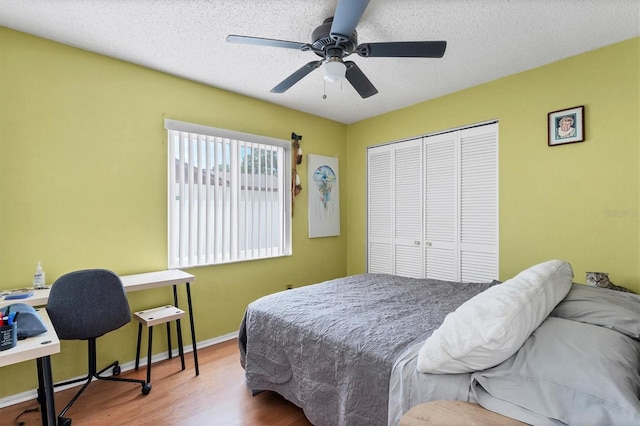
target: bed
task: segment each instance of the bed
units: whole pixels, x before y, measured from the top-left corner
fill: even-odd
[[[528,423],[539,424],[640,424],[640,296],[568,283],[561,292],[553,285],[553,291],[543,290],[525,297],[517,315],[527,317],[524,332],[518,325],[505,327],[485,326],[476,318],[467,326],[454,318],[477,301],[484,307],[505,297],[495,295],[504,289],[516,288],[506,283],[460,283],[377,274],[361,274],[269,295],[249,304],[242,320],[239,335],[240,354],[248,388],[253,392],[274,391],[303,409],[306,416],[313,425],[396,425],[404,412],[421,403],[434,400],[457,400],[475,402],[491,410]],[[474,347],[473,356],[454,362],[446,361],[432,373],[419,371],[439,356],[424,350],[452,324],[490,343],[490,349]],[[490,328],[520,335],[507,337],[513,349],[507,350],[484,336]],[[503,315],[503,307],[497,306],[486,320],[488,325],[498,322],[490,315]],[[497,353],[505,359],[491,366]],[[436,341],[438,348],[447,347],[442,341]],[[440,372],[438,368],[447,371],[453,365],[455,372]],[[547,282],[555,280],[544,275],[541,280]],[[509,325],[519,322],[508,318]],[[455,331],[455,338],[465,334]]]

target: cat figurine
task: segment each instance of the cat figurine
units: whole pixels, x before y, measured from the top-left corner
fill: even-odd
[[[625,292],[634,293],[634,292],[624,287],[616,285],[609,280],[608,273],[600,272],[586,272],[586,284],[602,288]]]

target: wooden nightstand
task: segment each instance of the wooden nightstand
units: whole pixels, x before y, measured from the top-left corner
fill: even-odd
[[[433,401],[415,406],[402,416],[398,426],[450,425],[519,425],[524,425],[526,424],[485,409],[477,404],[460,401]]]

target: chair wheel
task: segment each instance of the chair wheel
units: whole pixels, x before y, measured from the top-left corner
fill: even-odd
[[[120,374],[121,372],[121,367],[119,365],[115,365],[112,370],[113,375],[116,376]]]
[[[58,417],[58,426],[71,426],[72,420],[69,418],[62,417]]]
[[[152,388],[152,387],[151,383],[145,383],[142,388],[142,394],[144,395],[148,395],[150,392]]]

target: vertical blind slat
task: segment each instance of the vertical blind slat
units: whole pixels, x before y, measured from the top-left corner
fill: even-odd
[[[281,229],[285,229],[285,224],[284,220],[285,214],[288,214],[283,207],[282,209],[278,209],[278,225]],[[280,185],[278,189],[278,205],[285,206],[285,201],[284,197],[287,192],[284,187]],[[285,234],[282,232],[278,232],[278,254],[282,254],[284,245],[285,238]],[[284,159],[284,155],[283,150],[277,150],[278,165],[285,164]],[[290,184],[288,188],[291,188]],[[280,181],[277,182],[280,184]]]
[[[214,199],[212,218],[213,224],[214,252],[214,263],[222,261],[221,252],[222,254],[221,246],[218,242],[221,241],[221,233],[218,224],[218,220],[220,209],[220,203],[219,201],[221,196],[220,191],[220,180],[219,167],[221,151],[221,147],[217,138],[212,138],[214,157],[214,191],[213,195]]]
[[[262,146],[258,145],[257,163],[258,187],[258,204],[259,218],[263,217],[264,213],[263,210],[264,206],[263,201],[263,192],[264,184],[263,177],[260,171],[262,167],[262,162],[261,147]],[[255,222],[258,228],[258,238],[257,245],[258,253],[262,251],[263,244],[262,231],[262,221],[259,219]]]
[[[180,229],[180,237],[178,257],[181,263],[188,263],[187,257],[186,259],[188,239],[188,222],[185,218],[187,210],[187,198],[188,194],[185,179],[186,161],[185,157],[186,147],[186,139],[189,137],[180,133],[180,157],[178,174],[179,172],[180,204],[180,209],[178,217]]]
[[[264,153],[265,164],[264,165],[264,169],[261,169],[262,174],[265,182],[264,195],[264,201],[265,215],[266,219],[264,224],[265,226],[265,240],[270,242],[271,232],[271,228],[267,225],[271,222],[269,220],[271,216],[271,210],[270,206],[267,201],[270,197],[271,184],[267,174],[262,171],[266,171],[269,166],[270,151],[267,146],[263,146],[262,149]],[[266,255],[269,256],[271,255],[271,244],[265,244]]]
[[[212,260],[213,247],[212,242],[212,216],[213,210],[211,206],[212,200],[211,194],[212,188],[211,182],[212,160],[212,145],[210,137],[205,137],[204,141],[205,147],[205,161],[206,165],[205,188],[206,207],[205,212],[205,256],[204,254],[205,263],[210,263]]]
[[[240,168],[240,177],[239,181],[242,186],[238,192],[239,196],[239,216],[241,220],[239,220],[239,236],[243,237],[238,239],[238,247],[240,259],[244,260],[248,258],[246,247],[246,234],[248,231],[248,216],[246,200],[246,189],[248,182],[248,169],[247,144],[243,142],[242,145],[243,148],[240,152],[240,160],[241,164],[244,164],[244,168]]]
[[[231,198],[230,219],[230,228],[231,235],[238,235],[238,205],[239,207],[238,198],[238,181],[240,177],[240,170],[237,168],[230,168],[230,172],[231,176],[230,181],[230,194]],[[231,164],[239,164],[238,141],[234,140],[231,146]],[[238,243],[236,238],[230,238],[230,252],[231,260],[238,260]]]
[[[227,250],[225,250],[228,239],[226,230],[229,226],[226,226],[227,212],[226,206],[227,204],[228,173],[226,167],[226,159],[228,152],[228,144],[226,139],[221,139],[221,157],[219,161],[221,162],[221,173],[223,177],[223,181],[221,184],[221,189],[222,195],[220,205],[220,210],[219,210],[221,219],[218,224],[220,233],[222,261],[228,261],[229,259]]]
[[[252,214],[256,215],[256,220],[253,221],[253,226],[251,240],[252,240],[251,249],[252,254],[251,255],[253,259],[259,257],[259,252],[258,254],[259,246],[258,236],[259,230],[259,216],[260,218],[259,209],[259,185],[260,179],[259,175],[256,175],[255,170],[253,170],[252,179]],[[258,144],[252,144],[253,148],[253,156],[259,149]],[[255,159],[253,162],[255,163]]]
[[[168,203],[169,216],[168,231],[169,241],[168,248],[169,264],[178,264],[179,262],[176,249],[177,244],[176,240],[179,233],[177,228],[174,224],[174,218],[176,214],[174,206],[177,198],[177,193],[175,179],[169,178],[168,187],[169,198]],[[175,174],[176,163],[175,159],[176,145],[176,137],[175,132],[171,131],[168,134],[168,143],[169,149],[168,162],[169,176],[174,176]]]
[[[197,195],[195,181],[197,171],[193,169],[197,166],[197,158],[195,148],[196,135],[189,134],[188,144],[189,154],[189,163],[190,165],[188,173],[189,197],[189,264],[191,265],[197,263],[196,254],[197,232]]]
[[[202,135],[197,135],[198,169],[197,183],[198,189],[198,218],[197,223],[198,229],[197,236],[198,240],[197,245],[197,259],[198,264],[202,264],[205,260],[206,252],[206,213],[207,205],[206,201],[207,197],[206,190],[206,156],[205,152],[206,148],[206,137]]]

